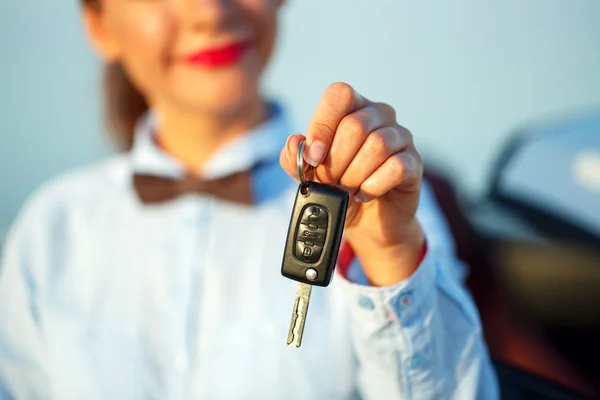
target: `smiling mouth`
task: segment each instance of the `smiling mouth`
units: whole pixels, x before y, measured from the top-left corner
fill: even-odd
[[[248,42],[239,41],[228,44],[224,46],[201,50],[187,55],[182,58],[184,62],[189,65],[210,68],[217,68],[230,65],[239,61],[250,47],[250,43]]]

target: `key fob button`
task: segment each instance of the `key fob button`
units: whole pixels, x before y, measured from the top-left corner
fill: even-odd
[[[328,221],[328,214],[326,210],[320,207],[312,205],[305,208],[305,209],[302,215],[301,222],[302,224],[311,225],[315,225],[319,228],[323,229],[327,229]]]
[[[324,247],[316,245],[312,246],[309,246],[302,242],[297,242],[296,244],[295,255],[297,259],[303,262],[310,264],[314,264],[318,262],[321,256],[323,248]]]
[[[327,233],[327,229],[309,229],[307,225],[300,224],[298,234],[296,240],[302,242],[312,242],[320,246],[324,245]]]
[[[302,257],[304,261],[309,262],[311,262],[312,256],[312,249],[310,246],[306,246],[303,251],[302,253]]]
[[[309,205],[303,209],[300,223],[295,237],[296,247],[294,252],[296,259],[305,263],[314,264],[319,262],[326,239],[327,235],[328,215],[327,211],[323,208],[315,205]]]

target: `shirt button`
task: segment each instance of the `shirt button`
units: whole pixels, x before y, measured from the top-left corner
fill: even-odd
[[[423,363],[423,356],[419,354],[418,354],[411,357],[410,362],[410,368],[413,369],[418,369],[422,367]]]
[[[179,372],[184,372],[187,370],[188,366],[188,359],[186,355],[185,354],[181,354],[176,357],[175,356],[174,365],[175,369]]]
[[[372,300],[368,297],[363,296],[362,298],[361,296],[358,302],[358,303],[362,308],[370,310],[374,309],[375,306],[373,300]]]
[[[406,307],[410,306],[412,303],[412,295],[409,291],[409,293],[405,293],[400,296],[400,302],[401,306]]]

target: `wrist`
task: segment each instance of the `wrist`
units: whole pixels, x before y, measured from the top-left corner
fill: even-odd
[[[409,277],[417,270],[425,254],[426,248],[426,241],[420,224],[415,217],[407,227],[404,235],[405,241],[393,243],[383,243],[355,233],[347,236],[348,241],[359,260],[370,283],[374,286],[392,286]]]

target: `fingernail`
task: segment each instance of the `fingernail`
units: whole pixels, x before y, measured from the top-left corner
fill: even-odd
[[[323,142],[319,141],[314,141],[308,148],[306,154],[306,160],[311,166],[315,167],[322,162],[325,156],[326,146]]]
[[[354,200],[357,202],[363,202],[365,201],[364,194],[360,193],[359,193],[354,196]]]
[[[354,196],[354,200],[357,202],[368,202],[374,199],[374,198],[364,193],[360,193]]]

